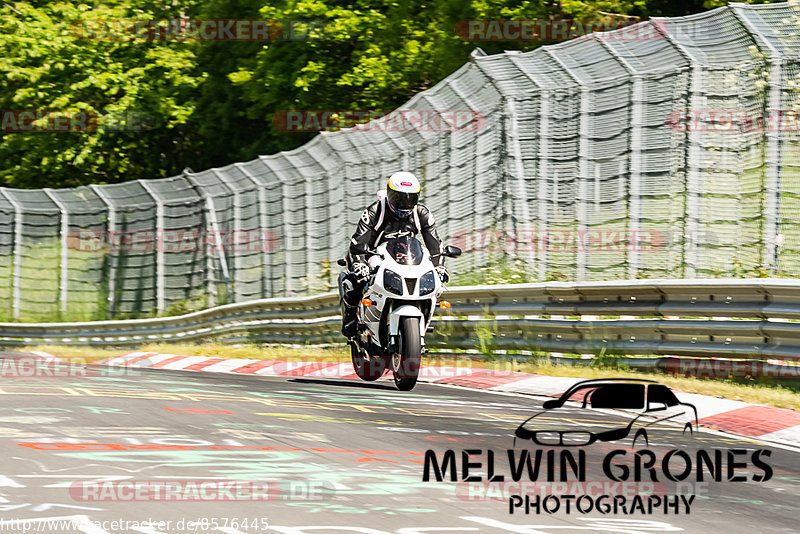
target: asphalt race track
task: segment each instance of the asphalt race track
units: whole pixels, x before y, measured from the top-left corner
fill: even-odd
[[[797,506],[800,501],[800,452],[707,432],[688,437],[667,426],[646,447],[661,461],[669,451],[680,450],[693,459],[700,448],[719,461],[720,482],[697,481],[696,468],[684,482],[669,481],[659,469],[653,482],[644,470],[643,481],[615,483],[603,471],[603,461],[612,450],[623,450],[612,462],[635,468],[630,442],[597,443],[585,448],[586,481],[560,483],[561,465],[552,468],[556,481],[543,483],[549,469],[542,465],[536,486],[527,474],[514,483],[506,451],[513,448],[513,430],[541,406],[542,398],[494,394],[475,390],[420,384],[410,393],[397,392],[392,383],[91,367],[57,365],[50,376],[19,376],[6,371],[0,383],[0,532],[82,532],[98,534],[115,532],[328,533],[410,534],[431,532],[542,533],[602,532],[777,533],[799,532]],[[688,516],[683,504],[665,513],[663,506],[649,511],[628,506],[625,512],[607,513],[566,511],[566,499],[554,513],[517,508],[510,514],[509,496],[526,490],[533,496],[600,495],[631,500],[638,492],[675,497],[695,495]],[[423,480],[426,451],[454,450],[459,482]],[[468,467],[468,476],[481,476],[483,482],[462,482],[462,450],[480,467]],[[769,450],[762,458],[772,472],[768,481],[756,480],[767,473],[752,461],[753,450]],[[601,421],[611,427],[626,421],[624,415],[604,414]],[[564,425],[577,428],[587,423],[577,411]],[[506,476],[503,482],[484,483],[491,474]],[[488,472],[487,460],[490,449],[494,454],[493,474]],[[681,472],[683,464],[677,460],[673,472]],[[745,480],[728,481],[729,474]],[[517,454],[529,449],[518,444]]]

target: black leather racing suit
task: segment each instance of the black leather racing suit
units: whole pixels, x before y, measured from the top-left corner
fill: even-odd
[[[356,231],[352,237],[349,250],[349,266],[358,261],[366,263],[367,258],[363,255],[365,251],[374,251],[381,242],[384,235],[401,231],[407,231],[416,235],[418,230],[414,213],[404,218],[400,218],[389,208],[388,203],[382,207],[381,201],[376,201],[364,210],[359,221]],[[441,253],[441,241],[436,230],[434,217],[426,207],[418,204],[415,208],[425,246],[432,256]],[[443,256],[438,256],[432,259],[435,266],[441,265],[443,261]],[[380,228],[376,228],[380,218],[380,212],[385,210]]]
[[[426,248],[433,257],[432,261],[435,266],[443,265],[445,259],[441,255],[442,244],[436,230],[434,217],[426,207],[418,204],[412,212],[408,217],[398,217],[386,202],[378,200],[364,210],[351,240],[347,259],[350,271],[355,262],[367,263],[368,257],[363,254],[368,251],[374,251],[381,243],[385,235],[396,232],[405,231],[415,234],[421,233]],[[348,337],[347,325],[355,320],[355,308],[364,291],[364,282],[356,280],[352,272],[343,273],[342,278],[347,280],[346,286],[353,289],[349,291],[343,288],[343,334]]]

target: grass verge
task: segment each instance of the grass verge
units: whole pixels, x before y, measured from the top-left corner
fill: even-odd
[[[424,359],[423,365],[441,365],[485,368],[500,371],[513,371],[552,376],[564,376],[580,378],[635,378],[656,380],[678,390],[721,398],[796,410],[800,411],[800,384],[784,385],[741,380],[716,380],[678,377],[662,374],[641,372],[628,369],[597,366],[576,366],[552,364],[545,361],[521,359],[517,361],[505,360],[484,361],[467,358],[448,358],[429,356]],[[290,346],[230,345],[213,343],[203,344],[162,344],[145,344],[136,351],[199,356],[251,359],[271,359],[291,361],[327,361],[350,362],[349,349],[345,346],[316,347]],[[130,352],[125,349],[40,345],[23,348],[16,347],[10,350],[20,351],[35,350],[47,352],[63,359],[79,362],[93,362]]]

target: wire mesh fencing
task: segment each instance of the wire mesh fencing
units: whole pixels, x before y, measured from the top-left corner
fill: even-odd
[[[466,252],[448,264],[457,282],[483,282],[782,275],[800,274],[800,3],[760,5],[733,4],[695,16],[654,20],[525,52],[485,56],[478,50],[464,67],[393,112],[355,127],[321,133],[301,148],[201,172],[187,171],[171,178],[56,190],[0,189],[0,318],[8,320],[84,320],[166,313],[252,299],[312,294],[333,289],[338,271],[335,261],[344,255],[359,216],[393,172],[407,169],[422,178],[422,202],[434,213],[440,235]]]

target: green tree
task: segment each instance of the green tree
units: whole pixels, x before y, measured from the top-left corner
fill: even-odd
[[[195,94],[202,78],[195,68],[195,54],[187,44],[124,39],[88,39],[87,29],[97,28],[96,21],[112,22],[135,17],[152,19],[164,17],[167,13],[147,9],[149,3],[109,6],[105,4],[94,6],[64,2],[38,5],[26,1],[0,6],[0,74],[5,86],[0,96],[0,110],[65,110],[80,111],[98,119],[96,130],[82,133],[70,132],[4,133],[0,139],[0,179],[12,187],[71,186],[88,183],[116,182],[129,179],[164,176],[181,168],[184,153],[196,140],[185,127],[194,110]],[[71,21],[92,21],[85,27]]]
[[[97,130],[90,133],[0,133],[0,183],[16,187],[67,186],[169,176],[188,166],[198,170],[294,148],[308,141],[315,134],[284,132],[272,122],[280,110],[312,109],[391,110],[434,85],[467,62],[476,46],[491,54],[509,50],[530,50],[544,44],[539,41],[469,42],[456,35],[455,26],[466,19],[534,19],[551,18],[620,20],[620,16],[639,18],[688,14],[723,5],[723,0],[561,0],[262,0],[132,0],[68,2],[8,2],[0,5],[0,110],[77,110],[103,117]],[[140,39],[79,39],[71,20],[116,21],[123,19],[274,19],[283,22],[284,38],[271,41],[148,41]],[[310,34],[303,38],[303,20],[322,23],[309,27]]]

